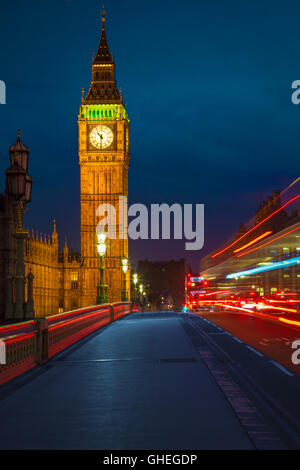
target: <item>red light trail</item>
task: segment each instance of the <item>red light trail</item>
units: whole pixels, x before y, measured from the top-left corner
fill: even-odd
[[[223,304],[219,303],[218,305],[224,307],[244,312],[251,313],[254,315],[259,315],[257,316],[265,317],[269,318],[278,322],[279,321],[284,323],[289,324],[296,326],[300,326],[300,322],[288,319],[281,317],[277,317],[262,313],[257,312],[253,310],[239,307],[235,307],[227,304]]]
[[[235,250],[234,249],[234,253],[236,253],[252,245],[263,238],[264,238],[272,233],[272,231],[266,231],[265,233],[257,237],[248,243],[239,248]]]
[[[272,239],[272,240],[269,241],[249,250],[246,252],[242,253],[238,255],[237,256],[237,257],[241,257],[254,251],[259,249],[260,248],[265,246],[279,239],[284,237],[289,234],[295,231],[300,230],[300,227],[298,227],[294,229],[289,231],[284,234]]]
[[[279,320],[282,322],[293,325],[298,326],[300,326],[300,322],[298,321],[289,320],[282,317],[279,317]]]
[[[271,309],[289,312],[293,313],[297,313],[299,312],[295,309],[293,309],[282,307],[276,307],[273,305],[269,306],[265,304],[262,304],[264,305],[260,307],[263,309]]]
[[[237,243],[246,236],[272,217],[276,214],[281,211],[287,206],[296,200],[300,198],[300,195],[297,195],[271,214],[257,224],[244,234],[232,243],[220,251],[210,257],[214,258],[226,251]]]

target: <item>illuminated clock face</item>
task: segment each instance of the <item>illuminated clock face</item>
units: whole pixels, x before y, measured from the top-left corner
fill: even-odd
[[[107,126],[101,125],[93,128],[90,134],[90,141],[92,145],[96,148],[101,149],[105,149],[109,147],[112,143],[113,141],[113,132],[111,128]]]

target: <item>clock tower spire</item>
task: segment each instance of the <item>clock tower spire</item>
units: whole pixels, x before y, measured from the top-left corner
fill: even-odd
[[[85,99],[85,104],[92,103],[103,103],[122,104],[122,99],[118,90],[117,89],[115,74],[115,65],[111,54],[109,48],[106,35],[105,23],[106,19],[106,13],[103,5],[102,18],[102,29],[100,41],[97,52],[93,60],[92,69],[92,77],[90,89]]]
[[[97,284],[99,284],[99,272],[100,260],[97,252],[96,239],[97,224],[102,220],[97,215],[97,210],[100,205],[109,204],[115,208],[116,219],[114,227],[109,227],[111,232],[115,233],[115,238],[107,238],[107,247],[104,259],[105,271],[105,280],[109,302],[116,302],[121,300],[122,285],[121,259],[128,256],[128,239],[124,237],[124,218],[121,227],[119,223],[119,196],[128,196],[129,135],[129,121],[126,110],[116,84],[115,69],[114,61],[109,49],[106,34],[106,14],[103,6],[101,36],[97,52],[92,62],[92,78],[88,93],[83,96],[78,118],[79,142],[79,155],[81,190],[81,252],[83,264],[83,275],[82,306],[95,304],[97,296]],[[129,286],[129,272],[126,273],[127,279],[126,285]],[[126,214],[125,227],[127,218]]]

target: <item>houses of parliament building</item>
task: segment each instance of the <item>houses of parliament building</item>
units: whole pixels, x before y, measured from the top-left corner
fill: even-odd
[[[119,196],[128,196],[129,135],[129,120],[123,100],[117,88],[115,74],[115,65],[107,43],[105,24],[105,14],[103,10],[101,38],[97,52],[93,59],[91,84],[87,94],[82,93],[82,99],[78,117],[78,147],[80,171],[81,239],[81,253],[76,253],[69,248],[65,240],[63,251],[59,251],[59,237],[54,219],[52,234],[43,235],[33,230],[27,231],[23,228],[24,240],[24,284],[25,300],[29,294],[27,287],[29,275],[33,276],[32,286],[35,316],[45,316],[96,304],[100,262],[96,242],[96,230],[99,220],[96,209],[102,204],[113,204],[116,210],[116,220],[119,221],[118,205]],[[18,221],[14,202],[11,197],[8,181],[9,170],[6,171],[6,190],[0,196],[0,319],[14,320],[14,313],[10,307],[14,293],[14,282],[18,275],[18,248],[16,236]],[[122,283],[121,259],[128,258],[128,239],[119,235],[123,228],[116,222],[114,239],[107,238],[105,259],[104,281],[107,286],[108,303],[121,301]],[[24,144],[18,131],[17,142],[9,148],[11,167],[22,169],[23,161],[28,161],[29,150]],[[130,272],[128,270],[126,282],[129,287]]]

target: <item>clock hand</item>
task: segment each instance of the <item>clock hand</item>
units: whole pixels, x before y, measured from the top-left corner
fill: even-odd
[[[99,132],[98,131],[98,135],[100,138],[100,149],[102,146],[103,135]]]

